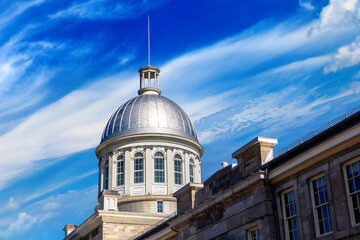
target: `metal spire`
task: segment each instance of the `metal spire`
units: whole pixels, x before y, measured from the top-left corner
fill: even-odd
[[[150,67],[150,27],[149,18],[149,14],[148,16],[148,64]]]

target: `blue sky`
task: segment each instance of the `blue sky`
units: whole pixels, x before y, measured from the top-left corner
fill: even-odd
[[[205,152],[202,161],[203,180],[219,169],[222,161],[234,162],[230,154],[256,136],[279,138],[278,149],[345,112],[359,105],[360,91],[360,1],[356,0],[299,0],[277,0],[233,1],[229,0],[135,1],[88,0],[68,1],[34,0],[22,1],[0,1],[0,205],[0,239],[62,239],[62,228],[68,223],[79,224],[92,214],[97,201],[97,159],[94,153],[108,118],[121,103],[136,95],[139,84],[137,72],[138,68],[147,64],[147,14],[151,20],[151,63],[161,69],[160,87],[164,95],[178,103],[188,114],[194,123]]]

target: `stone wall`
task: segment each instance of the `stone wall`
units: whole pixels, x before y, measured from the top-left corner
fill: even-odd
[[[273,209],[272,210],[271,192],[265,182],[262,179],[260,182],[245,191],[234,194],[229,198],[220,202],[212,207],[207,209],[201,213],[197,214],[179,227],[176,239],[220,239],[224,240],[229,239],[247,239],[247,230],[255,226],[259,227],[260,236],[268,236],[262,239],[274,239],[276,238]]]
[[[129,239],[133,237],[137,234],[143,231],[150,226],[148,225],[133,224],[115,223],[103,222],[102,231],[102,240],[114,240],[125,239]]]
[[[152,213],[157,213],[157,201],[155,200],[145,200],[141,201],[137,200],[137,201],[122,202],[118,204],[118,209],[119,211],[130,212],[136,212],[145,213],[143,212]],[[163,206],[164,214],[170,214],[176,212],[176,201],[171,201],[159,199],[159,200],[163,201]]]
[[[349,147],[328,157],[322,159],[315,164],[290,176],[275,184],[276,201],[280,225],[281,238],[285,240],[285,231],[281,195],[283,191],[290,188],[294,188],[295,197],[298,213],[297,217],[299,229],[300,239],[316,239],[316,233],[314,221],[314,217],[311,199],[310,179],[316,175],[324,173],[328,191],[330,212],[333,229],[333,233],[320,238],[323,239],[360,239],[360,227],[352,227],[350,217],[350,213],[343,170],[343,165],[355,158],[360,157],[360,142]]]

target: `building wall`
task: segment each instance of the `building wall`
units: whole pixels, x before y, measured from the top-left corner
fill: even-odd
[[[99,164],[99,181],[100,191],[104,190],[104,184],[105,162],[109,161],[109,184],[107,189],[119,191],[120,197],[124,196],[139,195],[146,195],[150,194],[155,195],[171,195],[183,186],[190,181],[189,168],[190,161],[193,161],[194,165],[194,182],[201,182],[200,159],[199,154],[189,149],[181,148],[181,146],[175,147],[153,142],[145,142],[140,145],[126,146],[127,147],[122,146],[110,152],[101,158]],[[165,183],[156,183],[154,177],[154,154],[160,152],[164,155],[165,173]],[[143,153],[144,165],[144,183],[134,183],[134,155],[138,152]],[[180,154],[182,161],[182,184],[175,184],[174,175],[174,154]],[[117,186],[117,164],[119,155],[123,155],[125,159],[125,168],[124,185]]]
[[[286,239],[285,233],[284,212],[283,212],[281,196],[283,192],[290,188],[294,188],[295,198],[298,207],[298,222],[300,239],[316,239],[315,221],[314,216],[312,199],[310,185],[311,178],[320,174],[324,174],[327,186],[329,199],[329,205],[333,230],[334,232],[320,239],[337,239],[355,236],[360,236],[360,227],[353,227],[350,220],[350,212],[343,169],[343,165],[354,159],[360,157],[360,143],[356,143],[351,146],[321,160],[307,168],[306,168],[291,176],[286,178],[275,184],[276,201],[280,223],[281,235],[282,239]]]
[[[143,231],[147,228],[149,227],[149,225],[131,224],[118,223],[104,222],[103,225],[102,240],[111,240],[128,239]]]
[[[141,201],[137,200],[136,201],[132,201],[121,203],[119,203],[118,208],[119,211],[130,212],[140,212],[157,213],[157,201],[155,200],[145,200]],[[163,200],[160,196],[158,200],[164,201],[163,202],[163,214],[170,214],[176,212],[177,208],[176,207],[176,202],[175,200],[171,201],[167,200]]]
[[[252,228],[258,226],[261,236],[267,236],[261,239],[276,239],[274,221],[274,217],[272,213],[272,208],[271,193],[263,180],[251,188],[245,191],[235,194],[225,201],[223,201],[213,207],[208,209],[200,214],[197,214],[186,222],[185,224],[181,224],[176,239],[225,239],[246,239],[247,235],[247,230]]]

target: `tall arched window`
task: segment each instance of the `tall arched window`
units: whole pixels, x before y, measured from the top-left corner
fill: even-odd
[[[103,174],[104,179],[103,184],[104,182],[104,189],[108,189],[109,185],[109,162],[107,161],[105,162],[104,171],[104,176]]]
[[[124,184],[124,157],[125,156],[121,155],[116,159],[118,159],[117,166],[117,185],[119,186]]]
[[[165,182],[165,177],[164,160],[164,156],[162,153],[158,152],[155,154],[154,163],[154,170],[155,182],[161,183]]]
[[[192,159],[190,161],[189,168],[190,182],[193,183],[194,181],[194,163]]]
[[[135,154],[134,159],[134,183],[143,183],[144,181],[144,163],[143,154],[139,152]]]
[[[174,157],[174,174],[175,184],[182,184],[182,160],[180,155],[178,154],[177,153]]]

